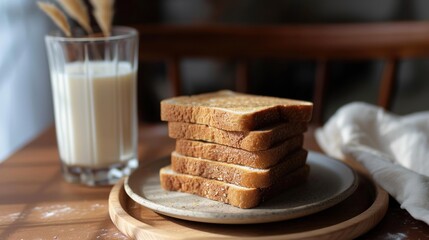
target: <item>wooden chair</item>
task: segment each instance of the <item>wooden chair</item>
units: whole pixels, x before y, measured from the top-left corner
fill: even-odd
[[[145,25],[134,26],[140,33],[140,60],[144,61],[163,60],[167,64],[168,74],[175,95],[181,94],[181,81],[180,60],[184,57],[204,57],[237,60],[236,75],[236,91],[247,92],[249,84],[249,59],[261,58],[304,59],[317,61],[313,99],[314,103],[314,111],[313,122],[320,125],[323,120],[323,105],[328,82],[327,62],[331,60],[356,60],[377,59],[385,61],[384,68],[380,77],[378,104],[387,109],[391,107],[395,89],[398,63],[400,59],[429,56],[429,22],[398,22],[394,23],[301,25],[271,26],[241,26],[227,25],[179,26]]]

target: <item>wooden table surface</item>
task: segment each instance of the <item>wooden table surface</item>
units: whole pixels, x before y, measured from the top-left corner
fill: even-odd
[[[67,183],[62,179],[55,137],[54,127],[50,127],[37,138],[17,152],[0,165],[0,239],[127,239],[124,235],[118,231],[109,218],[107,202],[111,187],[99,187],[95,188]],[[405,211],[401,209],[395,200],[391,197],[388,211],[385,217],[376,227],[360,238],[363,239],[429,239],[429,226],[422,222],[415,220]],[[168,155],[174,147],[174,140],[167,138],[167,130],[164,124],[144,125],[140,127],[139,148],[139,157],[140,161],[157,158]],[[306,134],[305,147],[311,150],[320,151],[313,137],[313,128]]]

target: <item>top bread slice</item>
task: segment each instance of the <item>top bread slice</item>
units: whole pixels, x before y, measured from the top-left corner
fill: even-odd
[[[216,92],[190,96],[184,96],[172,98],[161,101],[161,120],[172,122],[182,122],[203,124],[225,130],[232,131],[249,131],[261,128],[275,123],[286,122],[307,122],[311,119],[313,104],[310,102],[295,100],[272,97],[260,96],[238,93],[226,90]]]

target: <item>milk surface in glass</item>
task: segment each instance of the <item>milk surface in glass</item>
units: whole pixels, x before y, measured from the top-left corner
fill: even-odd
[[[136,73],[128,62],[111,63],[100,61],[95,61],[87,63],[79,62],[65,64],[65,72],[53,73],[52,80],[57,136],[61,160],[69,166],[94,167],[99,168],[106,167],[119,161],[127,161],[136,157],[136,141],[131,141],[137,137],[136,128]]]

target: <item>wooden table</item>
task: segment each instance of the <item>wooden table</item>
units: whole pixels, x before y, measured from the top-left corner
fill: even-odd
[[[67,183],[62,179],[58,157],[54,128],[50,127],[44,133],[13,155],[0,165],[0,239],[127,239],[118,231],[109,218],[107,202],[110,187],[103,187],[93,188]],[[415,220],[405,211],[401,209],[396,201],[391,198],[388,211],[384,219],[372,230],[360,238],[365,239],[429,239],[429,226],[422,222]],[[168,155],[174,147],[174,140],[167,138],[167,130],[165,125],[142,125],[140,129],[139,159],[143,161]],[[313,137],[313,128],[306,135],[305,147],[312,150],[320,151]]]

